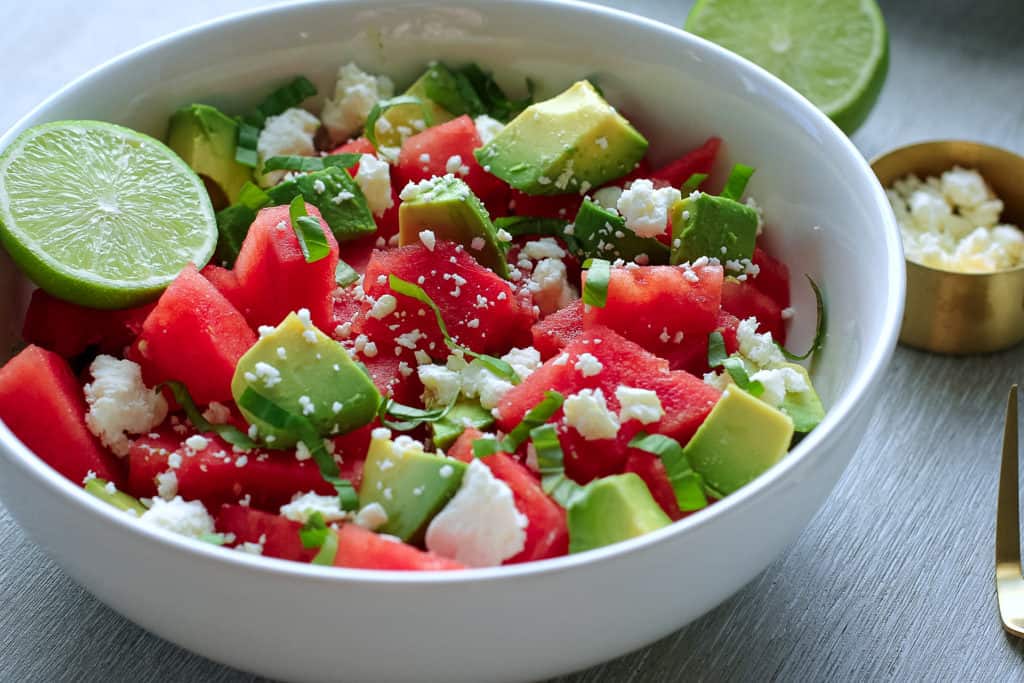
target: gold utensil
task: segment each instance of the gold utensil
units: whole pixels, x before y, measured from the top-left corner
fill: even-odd
[[[1006,414],[998,498],[995,547],[997,597],[1001,620],[1004,628],[1010,634],[1024,638],[1024,577],[1022,573],[1020,549],[1018,450],[1018,428],[1017,385],[1013,385],[1009,394]]]
[[[939,353],[958,354],[989,352],[1006,348],[1024,340],[1024,268],[988,273],[959,273],[935,269],[908,261],[906,303],[900,338],[902,344]],[[956,165],[978,170],[1004,204],[1003,221],[1024,227],[1024,158],[1007,150],[973,142],[952,140],[919,143],[896,149],[874,159],[871,165],[883,187],[891,187],[894,181],[911,173],[922,177],[937,176]]]

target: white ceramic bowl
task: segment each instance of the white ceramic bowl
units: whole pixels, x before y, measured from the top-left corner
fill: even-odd
[[[667,159],[718,133],[727,140],[721,168],[739,160],[759,168],[748,190],[766,210],[771,245],[794,272],[796,314],[791,346],[806,347],[813,332],[813,301],[801,275],[806,272],[824,285],[829,305],[831,335],[813,376],[830,411],[822,424],[777,466],[723,502],[658,532],[598,551],[521,566],[450,573],[412,574],[331,569],[248,556],[140,526],[53,472],[0,425],[0,494],[10,512],[65,570],[107,604],[154,633],[222,663],[281,679],[373,681],[496,681],[534,679],[576,670],[646,645],[701,615],[738,590],[792,542],[825,499],[860,441],[872,409],[871,393],[894,347],[904,295],[904,265],[891,210],[869,167],[844,135],[803,98],[766,72],[708,43],[669,26],[596,6],[540,0],[441,0],[437,2],[361,0],[294,4],[230,17],[153,42],[96,69],[57,93],[0,138],[0,149],[25,127],[60,118],[108,119],[162,136],[168,115],[178,105],[203,100],[239,111],[253,105],[269,86],[302,72],[327,90],[336,67],[349,59],[405,82],[429,60],[479,61],[512,90],[532,75],[549,95],[582,76],[596,76],[608,97],[650,137],[656,161]],[[30,286],[6,260],[0,266],[0,334],[7,349],[16,339]]]

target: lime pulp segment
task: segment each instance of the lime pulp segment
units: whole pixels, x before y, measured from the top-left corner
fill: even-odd
[[[874,0],[782,0],[755,2],[748,0],[698,0],[686,20],[685,28],[754,62],[776,75],[810,100],[849,133],[862,123],[876,100],[885,78],[888,64],[888,38],[882,14]]]
[[[216,221],[209,197],[199,177],[173,152],[158,140],[123,127],[96,121],[62,121],[35,126],[21,134],[0,157],[0,238],[16,263],[42,288],[63,299],[98,308],[116,308],[138,304],[159,294],[189,261],[201,268],[212,255],[217,239]]]

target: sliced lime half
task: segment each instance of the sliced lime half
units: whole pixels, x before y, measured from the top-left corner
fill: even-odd
[[[782,79],[810,100],[847,133],[856,129],[870,113],[884,82],[888,66],[888,39],[884,20],[875,0],[782,0],[754,2],[747,0],[698,0],[685,22],[686,30],[712,41],[758,64]]]
[[[159,294],[189,261],[203,267],[212,255],[217,239],[216,218],[202,181],[174,152],[157,140],[127,128],[97,121],[63,121],[38,125],[24,132],[0,155],[0,240],[17,264],[36,284],[57,297],[96,308],[119,308],[138,304]]]

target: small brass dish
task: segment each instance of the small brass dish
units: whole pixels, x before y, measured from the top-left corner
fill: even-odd
[[[990,273],[961,273],[935,269],[907,260],[906,302],[899,342],[909,346],[943,354],[965,354],[991,352],[1007,348],[1024,340],[1024,267]],[[871,166],[883,187],[890,188],[895,181],[912,173],[920,177],[937,176],[957,165],[978,171],[1004,203],[1003,222],[1024,226],[1024,157],[1007,150],[969,141],[932,141],[898,148],[874,159]]]

